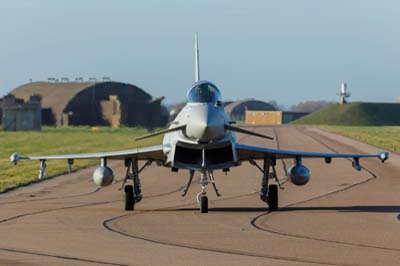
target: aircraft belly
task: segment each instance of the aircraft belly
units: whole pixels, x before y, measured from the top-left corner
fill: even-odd
[[[195,165],[178,162],[174,161],[172,168],[183,169],[199,171],[206,170],[215,170],[228,169],[232,167],[238,166],[238,164],[234,162],[227,163],[223,164],[214,164],[208,165],[205,167],[200,166],[202,165]]]
[[[221,142],[214,144],[203,144],[201,145],[197,144],[195,145],[183,142],[177,142],[172,153],[170,158],[171,166],[175,168],[197,170],[211,170],[224,169],[232,167],[238,165],[237,160],[236,150],[232,142],[228,141],[229,142]]]

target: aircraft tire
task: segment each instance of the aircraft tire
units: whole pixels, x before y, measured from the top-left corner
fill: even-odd
[[[125,195],[125,210],[128,211],[133,211],[134,209],[135,201],[134,197],[133,186],[131,185],[127,185],[124,187]]]
[[[200,199],[200,212],[203,213],[208,213],[208,197],[206,196],[201,196]]]
[[[269,210],[272,211],[276,211],[278,208],[278,186],[274,184],[273,185],[269,185],[268,194],[268,202]]]

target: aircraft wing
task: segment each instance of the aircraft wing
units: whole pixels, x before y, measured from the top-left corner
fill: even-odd
[[[353,159],[357,161],[361,158],[379,158],[383,162],[388,159],[389,155],[388,152],[381,152],[374,154],[351,154],[331,153],[311,152],[299,151],[276,149],[268,148],[256,146],[247,145],[238,143],[236,146],[239,161],[254,160],[268,158],[279,159],[283,159],[294,158],[292,159],[301,158],[324,158],[328,161],[334,158],[348,158]]]
[[[86,159],[98,159],[105,158],[113,160],[123,160],[127,158],[135,158],[139,160],[164,160],[163,147],[161,144],[156,146],[150,146],[146,147],[115,151],[107,152],[86,153],[74,154],[53,155],[33,156],[28,156],[22,155],[15,153],[10,156],[10,161],[15,164],[21,160],[63,160]]]

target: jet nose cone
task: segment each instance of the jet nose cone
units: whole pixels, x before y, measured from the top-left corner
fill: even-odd
[[[200,141],[209,142],[209,141],[221,138],[225,135],[224,128],[224,121],[222,116],[218,113],[214,113],[210,115],[210,112],[209,114],[206,123],[204,123],[202,137],[201,135]]]
[[[193,110],[193,112],[187,124],[186,133],[189,138],[197,140],[201,142],[209,142],[221,138],[225,136],[224,123],[224,118],[220,111],[214,107],[206,106],[208,108],[197,108],[197,110]]]

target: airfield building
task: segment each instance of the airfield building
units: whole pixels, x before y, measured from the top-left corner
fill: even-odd
[[[276,125],[287,124],[304,116],[310,113],[299,112],[279,111],[246,111],[245,117],[246,115],[245,124],[248,125]]]
[[[238,121],[245,121],[246,113],[246,111],[256,111],[260,110],[265,111],[275,111],[276,109],[274,106],[268,103],[262,101],[254,100],[241,100],[243,101],[239,101],[231,102],[225,105],[225,109],[229,115],[231,120]]]
[[[12,95],[6,95],[1,101],[1,118],[2,126],[3,130],[7,131],[30,130],[41,130],[41,97],[38,95],[34,95],[30,96],[28,100],[19,99]]]
[[[121,125],[132,126],[141,126],[149,128],[160,127],[164,126],[168,120],[168,114],[165,109],[161,104],[163,97],[155,98],[136,86],[124,83],[107,81],[108,82],[65,82],[61,83],[43,82],[34,82],[23,85],[13,90],[11,94],[26,101],[33,95],[40,95],[42,99],[42,123],[48,125],[66,126],[71,125],[110,125],[116,127]]]

